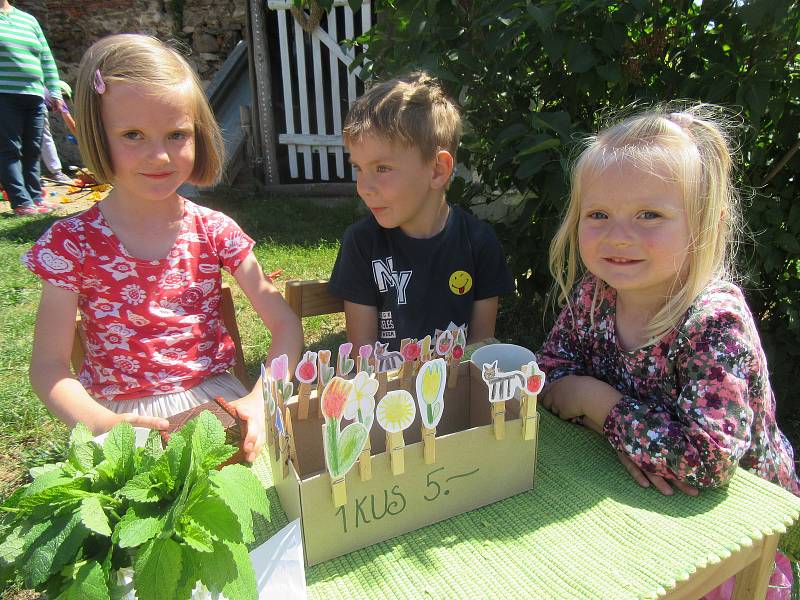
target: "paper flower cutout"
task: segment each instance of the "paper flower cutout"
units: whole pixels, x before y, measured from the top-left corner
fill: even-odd
[[[269,415],[273,415],[276,410],[276,404],[271,392],[272,384],[272,379],[267,373],[263,363],[261,365],[261,373],[262,393],[264,404],[266,405]]]
[[[542,391],[545,381],[545,374],[539,369],[538,364],[534,361],[530,361],[523,370],[527,374],[526,387],[527,393],[535,395]]]
[[[307,384],[312,384],[315,380],[317,376],[317,353],[312,351],[306,351],[302,360],[298,364],[295,371],[295,376],[299,382]]]
[[[272,360],[270,371],[271,375],[276,381],[281,380],[288,380],[288,355],[283,354]]]
[[[419,405],[421,419],[426,428],[435,428],[440,420],[443,412],[447,365],[445,359],[439,358],[423,364],[416,378],[417,401]]]
[[[400,432],[407,428],[413,423],[416,412],[416,409],[412,395],[407,390],[395,390],[386,394],[378,404],[376,417],[378,422],[383,429],[390,433],[395,433]]]
[[[405,362],[411,362],[418,359],[420,355],[420,347],[419,343],[415,339],[401,348],[401,353]]]
[[[450,350],[453,340],[453,334],[448,330],[444,330],[438,337],[436,343],[436,352],[438,355],[443,357],[447,355]]]
[[[368,429],[364,424],[357,422],[352,423],[340,431],[340,422],[345,405],[353,389],[352,383],[338,377],[333,377],[323,391],[321,402],[323,414],[325,418],[325,431],[323,442],[326,466],[332,479],[341,478],[350,470],[363,449],[368,437]]]
[[[335,369],[329,366],[330,362],[331,354],[330,350],[320,350],[318,353],[318,362],[319,366],[318,371],[318,381],[323,386],[327,385],[335,373]]]
[[[358,373],[352,381],[352,389],[345,405],[344,412],[344,418],[350,420],[356,420],[366,426],[368,430],[371,429],[374,419],[374,413],[375,405],[374,396],[378,389],[379,385],[377,380],[367,375],[364,371]]]
[[[339,345],[339,349],[337,357],[337,373],[341,376],[346,376],[353,369],[355,362],[350,358],[350,354],[353,348],[353,344],[349,342]]]
[[[323,390],[322,394],[321,403],[323,415],[327,419],[341,419],[343,414],[344,408],[352,387],[352,383],[341,378],[337,377],[333,377]]]

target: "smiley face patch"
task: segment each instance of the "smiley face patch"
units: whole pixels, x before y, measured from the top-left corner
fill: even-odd
[[[460,270],[452,273],[448,282],[450,291],[459,296],[467,293],[471,290],[473,282],[471,275],[465,271]]]

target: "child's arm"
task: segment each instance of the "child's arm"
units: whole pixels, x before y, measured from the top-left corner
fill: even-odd
[[[30,375],[31,384],[35,392],[50,411],[70,427],[81,421],[96,435],[108,431],[118,422],[126,421],[136,426],[165,430],[170,425],[165,419],[131,414],[116,414],[96,402],[87,392],[71,371],[70,360],[75,331],[75,319],[77,310],[78,294],[43,281],[42,293],[36,320]]]
[[[475,301],[473,307],[469,325],[469,330],[468,343],[474,343],[494,337],[497,311],[498,305],[498,296]]]
[[[378,338],[378,311],[376,306],[371,306],[344,301],[346,324],[347,338],[353,345],[353,350],[356,354],[361,346],[366,344],[373,345]]]
[[[272,341],[265,363],[269,365],[272,359],[287,353],[289,360],[289,372],[292,372],[299,359],[303,343],[302,327],[298,318],[280,293],[265,276],[254,254],[251,251],[236,270],[233,275],[255,310],[271,334]],[[260,376],[252,391],[246,396],[232,403],[240,414],[247,422],[247,434],[243,444],[246,460],[253,462],[260,452],[266,440],[262,384]]]

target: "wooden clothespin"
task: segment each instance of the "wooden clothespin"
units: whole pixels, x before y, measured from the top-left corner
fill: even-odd
[[[421,434],[423,446],[423,455],[425,464],[434,464],[436,461],[435,445],[436,435],[436,428],[429,428],[422,425],[421,428]]]
[[[526,379],[525,389],[521,393],[520,419],[522,420],[522,431],[523,439],[528,440],[535,438],[535,425],[538,394],[544,386],[545,376],[535,361],[532,361],[522,367],[522,371]]]
[[[393,475],[399,475],[404,473],[404,452],[405,444],[402,431],[397,432],[387,432],[386,441],[386,446],[387,450],[390,454],[390,460],[392,472]]]
[[[400,370],[400,388],[411,391],[411,375],[413,367],[412,363],[413,359],[409,360],[409,346],[412,342],[411,338],[406,338],[401,341],[400,352],[404,359],[403,363]]]
[[[504,439],[505,435],[505,401],[497,401],[491,403],[491,413],[495,437],[498,441]]]
[[[361,481],[366,481],[370,480],[372,476],[371,469],[371,443],[368,436],[365,445],[359,457],[359,473]]]

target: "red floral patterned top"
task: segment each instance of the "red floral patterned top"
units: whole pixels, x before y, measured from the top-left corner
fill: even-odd
[[[621,397],[604,422],[604,431],[613,448],[626,453],[641,469],[668,479],[679,479],[698,487],[715,487],[728,482],[738,464],[760,476],[800,495],[792,448],[777,426],[775,415],[775,400],[768,378],[767,363],[753,319],[740,289],[731,283],[714,281],[700,294],[677,327],[651,345],[628,353],[618,345],[615,328],[616,290],[602,285],[591,322],[591,307],[597,279],[588,275],[578,284],[571,300],[574,315],[565,307],[536,358],[551,382],[571,374],[592,376],[618,389]]]
[[[228,216],[184,200],[184,214],[180,232],[169,254],[161,260],[143,260],[130,255],[111,229],[97,205],[82,214],[56,222],[22,258],[23,265],[50,284],[79,294],[78,305],[86,338],[86,356],[78,379],[96,400],[124,400],[188,390],[210,376],[226,372],[234,363],[234,346],[221,318],[221,267],[233,273],[251,251],[254,243]]]

